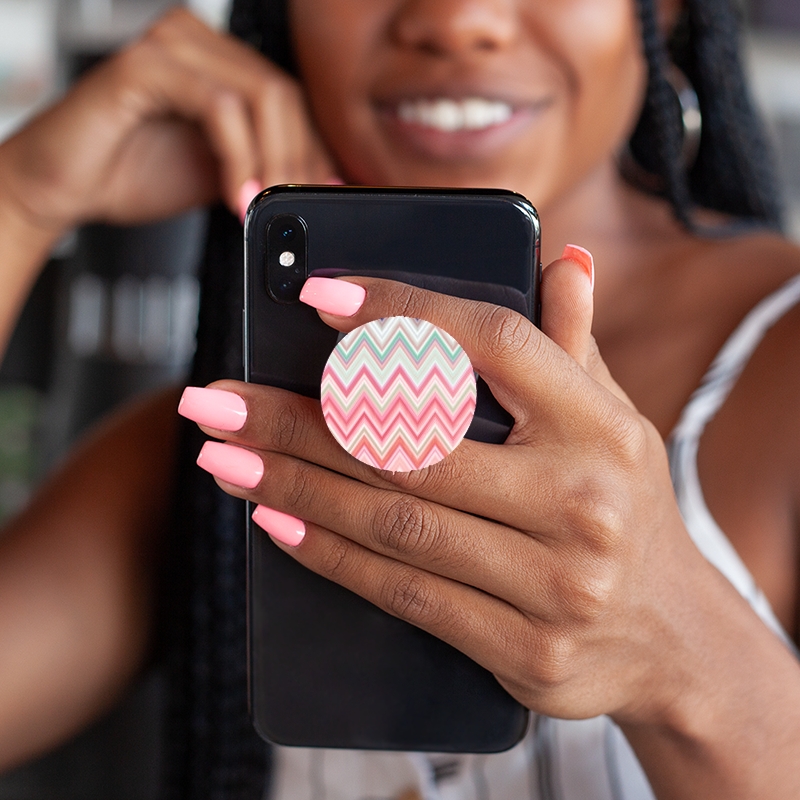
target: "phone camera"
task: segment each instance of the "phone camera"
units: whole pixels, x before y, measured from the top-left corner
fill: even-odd
[[[266,241],[266,284],[270,296],[279,303],[297,303],[307,276],[307,226],[302,218],[293,214],[282,214],[275,217],[268,223]]]

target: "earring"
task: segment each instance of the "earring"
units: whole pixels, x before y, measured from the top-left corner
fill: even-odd
[[[680,113],[680,122],[682,130],[681,160],[684,171],[687,175],[694,166],[699,150],[702,132],[702,116],[698,95],[685,73],[671,62],[665,72],[665,78],[675,94]],[[660,193],[664,188],[664,181],[662,177],[649,171],[639,163],[632,153],[630,143],[627,143],[619,158],[619,167],[622,175],[631,183],[651,192]]]
[[[687,173],[691,171],[698,155],[702,130],[702,116],[698,96],[687,76],[675,64],[670,64],[666,76],[668,82],[677,96],[681,111],[681,119],[683,127],[683,139],[681,155],[683,164]]]

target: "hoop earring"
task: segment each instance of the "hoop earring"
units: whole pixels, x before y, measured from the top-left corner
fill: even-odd
[[[675,64],[670,64],[666,76],[667,80],[677,96],[681,111],[681,118],[683,129],[683,140],[681,154],[682,162],[687,173],[691,171],[697,158],[699,150],[702,131],[702,116],[698,96],[687,76]]]
[[[702,132],[702,115],[697,93],[686,75],[674,63],[670,63],[665,72],[665,79],[674,92],[680,111],[680,122],[682,129],[681,161],[685,174],[689,173],[695,164],[699,150]],[[627,142],[619,158],[620,173],[632,184],[652,192],[659,193],[665,189],[665,183],[663,177],[649,171],[636,160],[631,150],[630,144]]]

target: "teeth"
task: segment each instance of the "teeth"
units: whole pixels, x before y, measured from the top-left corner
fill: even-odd
[[[400,103],[397,111],[399,118],[405,122],[417,124],[447,132],[463,130],[479,130],[504,123],[512,116],[513,110],[509,104],[498,101],[492,101],[480,98],[470,98],[459,101],[446,98],[431,100],[407,101]]]

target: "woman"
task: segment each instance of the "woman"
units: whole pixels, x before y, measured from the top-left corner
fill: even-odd
[[[372,756],[275,750],[273,797],[395,795],[406,793],[549,797],[784,798],[799,794],[800,671],[779,630],[796,631],[800,354],[797,347],[799,251],[768,230],[777,212],[737,67],[734,13],[725,1],[619,0],[388,0],[378,3],[296,0],[289,4],[290,54],[279,5],[237,3],[232,26],[300,76],[298,83],[239,43],[211,33],[183,12],[175,12],[0,150],[4,259],[17,303],[43,254],[63,229],[82,219],[142,220],[220,197],[237,213],[259,185],[291,181],[504,186],[524,193],[540,210],[544,232],[543,335],[518,318],[488,307],[369,280],[329,282],[312,301],[339,331],[398,312],[426,318],[454,334],[517,423],[505,446],[464,443],[437,467],[404,476],[377,473],[350,460],[327,436],[315,404],[276,390],[230,382],[187,395],[181,411],[230,444],[224,462],[201,459],[227,493],[259,503],[263,525],[298,560],[460,648],[484,665],[537,716],[534,731],[508,754],[447,764],[406,754]],[[10,764],[65,736],[100,709],[142,662],[152,625],[154,521],[164,518],[169,481],[170,396],[133,412],[100,432],[15,523],[0,549],[1,664],[0,758]],[[238,507],[200,488],[201,473],[183,470],[180,557],[179,615],[171,635],[176,682],[169,778],[174,796],[260,796],[265,786],[265,750],[249,729],[244,700],[243,547],[237,532]],[[231,214],[218,212],[212,225],[195,384],[239,373],[235,325],[241,229]],[[663,40],[672,35],[677,59],[698,88],[705,127],[695,165],[684,165]],[[620,174],[632,150],[657,194],[632,187]],[[588,247],[598,267],[573,248],[557,259],[568,241]],[[688,401],[727,341],[702,394]],[[220,421],[232,407],[245,412],[243,424]],[[330,298],[349,294],[348,316]],[[468,100],[481,111],[467,126]]]

